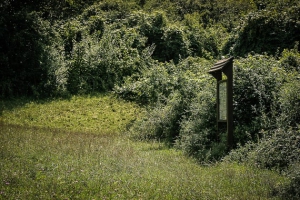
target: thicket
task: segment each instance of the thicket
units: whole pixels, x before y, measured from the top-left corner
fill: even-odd
[[[225,53],[229,53],[236,56],[244,56],[251,52],[260,53],[258,54],[267,53],[275,56],[278,51],[282,52],[285,49],[291,49],[295,46],[295,41],[300,41],[300,32],[299,28],[300,12],[300,5],[299,1],[281,1],[277,5],[271,4],[267,8],[252,12],[251,12],[244,17],[235,28],[232,33],[233,33],[224,47],[223,52]],[[299,45],[297,50],[300,50]]]
[[[255,0],[250,1],[242,0],[211,1],[203,0],[170,0],[166,1],[152,0],[107,1],[109,0],[89,1],[72,0],[64,1],[39,1],[29,0],[20,2],[7,0],[0,4],[0,39],[0,63],[1,67],[0,92],[1,98],[24,96],[44,97],[112,91],[122,98],[138,102],[147,108],[144,118],[139,119],[133,123],[129,130],[133,137],[144,139],[156,139],[163,140],[202,162],[220,159],[229,152],[226,146],[226,133],[216,134],[216,112],[215,81],[207,72],[212,65],[223,56],[234,56],[234,137],[236,150],[231,152],[226,160],[246,162],[259,166],[285,171],[292,177],[292,183],[281,192],[299,196],[299,192],[295,186],[299,181],[299,150],[300,86],[299,82],[300,64],[299,42],[300,38],[300,3],[296,0],[265,1]]]

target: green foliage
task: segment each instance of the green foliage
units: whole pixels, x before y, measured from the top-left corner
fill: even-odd
[[[179,127],[179,123],[183,110],[182,100],[179,93],[172,93],[166,101],[165,104],[161,104],[157,105],[153,108],[149,108],[149,110],[145,116],[137,120],[131,128],[130,132],[133,138],[145,140],[152,139],[163,140],[167,143],[171,144],[174,139],[178,134]]]
[[[154,44],[156,47],[152,57],[156,60],[163,62],[173,60],[175,64],[191,55],[212,59],[210,58],[219,56],[219,45],[223,43],[223,40],[219,40],[220,34],[226,38],[225,30],[220,26],[213,26],[205,30],[197,21],[197,15],[193,15],[187,16],[183,24],[179,23],[174,23],[167,17],[165,12],[155,12],[149,15],[142,12],[135,12],[129,17],[127,22],[130,27],[135,27],[147,40],[146,45],[150,46]]]
[[[135,73],[133,76],[126,79],[124,84],[120,87],[115,87],[114,91],[123,98],[136,101],[142,104],[155,104],[156,102],[163,101],[174,91],[178,84],[178,77],[175,75],[178,70],[173,63],[167,64],[161,64],[153,62],[152,61],[152,65],[147,66],[149,67],[141,70],[141,73],[137,78]]]
[[[287,176],[291,179],[290,180],[288,183],[284,184],[281,190],[279,190],[279,194],[282,198],[289,199],[299,199],[300,197],[300,192],[299,188],[300,180],[300,167],[299,162],[290,166],[290,167],[288,170]]]
[[[232,151],[231,151],[229,155],[225,157],[224,161],[235,162],[241,162],[246,163],[250,165],[262,168],[266,168],[275,170],[287,175],[289,177],[289,181],[280,186],[274,189],[273,193],[285,199],[299,199],[299,182],[300,178],[299,159],[300,139],[299,134],[299,128],[295,130],[289,129],[290,130],[277,129],[269,133],[269,135],[263,138],[257,143],[249,142],[244,146]]]
[[[269,129],[273,126],[276,119],[275,109],[278,104],[277,100],[279,91],[281,86],[285,80],[286,74],[279,66],[277,61],[272,57],[260,55],[256,55],[250,56],[244,59],[236,60],[234,64],[235,65],[234,74],[234,110],[235,138],[236,142],[246,143],[245,142],[250,139],[255,141],[259,135],[259,131],[262,129]]]
[[[205,162],[210,160],[217,159],[225,153],[226,149],[226,142],[222,136],[216,134],[216,121],[215,92],[215,88],[208,85],[204,86],[200,91],[197,91],[196,97],[192,99],[189,107],[185,110],[185,114],[182,119],[180,125],[180,132],[179,136],[176,141],[176,147],[183,150],[187,155],[195,157],[202,162]],[[223,145],[223,149],[217,149],[222,148]]]
[[[10,97],[20,95],[27,95],[38,96],[49,95],[52,91],[52,76],[48,73],[49,67],[43,64],[47,62],[47,53],[44,48],[49,44],[49,36],[51,33],[49,30],[49,24],[41,19],[38,13],[35,12],[27,13],[19,11],[9,14],[4,12],[4,16],[1,16],[0,24],[3,28],[0,34],[3,39],[1,43],[1,49],[0,47],[1,55],[0,60],[1,68],[0,91],[1,97]]]
[[[225,157],[225,160],[240,162],[244,162],[257,167],[264,168],[273,169],[282,172],[286,171],[295,164],[299,162],[299,146],[300,148],[299,128],[295,129],[290,129],[286,130],[282,129],[276,129],[269,132],[257,143],[249,142],[244,146],[232,151],[229,155]]]
[[[163,42],[164,28],[166,27],[167,23],[167,17],[166,17],[164,12],[154,12],[153,14],[149,15],[148,15],[144,13],[138,13],[132,18],[130,20],[131,23],[136,23],[135,21],[139,20],[140,21],[136,24],[138,25],[138,29],[142,35],[144,35],[147,39],[147,43],[145,43],[149,46],[152,45],[156,46],[155,50],[153,54],[154,59],[156,59],[160,61],[165,61],[167,60],[163,54],[163,48],[164,50]]]
[[[187,34],[187,36],[190,42],[190,47],[189,45],[190,53],[191,55],[196,56],[202,57],[208,59],[219,57],[220,53],[220,48],[223,44],[226,38],[227,38],[227,34],[223,27],[221,26],[217,26],[207,27],[205,30],[202,25],[197,23],[198,22],[193,22],[193,16],[187,16],[185,24],[186,23],[188,27]]]
[[[296,42],[296,44],[294,48],[290,50],[286,49],[283,50],[280,60],[282,67],[289,71],[291,71],[295,70],[299,72],[300,72],[300,53],[298,49],[299,43],[300,42]]]
[[[281,115],[279,121],[278,119],[279,124],[283,127],[298,127],[296,126],[300,124],[300,92],[299,77],[299,73],[295,73],[297,74],[291,74],[290,73],[288,82],[287,82],[283,84],[279,93],[279,98],[278,100],[280,105],[280,109]]]
[[[258,166],[266,168],[275,168],[281,170],[285,169],[290,166],[294,163],[299,161],[299,155],[300,143],[299,130],[286,130],[278,129],[271,133],[271,136],[266,138],[262,140],[256,148],[257,155],[255,155],[255,160]]]
[[[262,10],[255,12],[250,13],[242,20],[240,25],[238,26],[233,35],[228,41],[224,48],[224,52],[239,56],[244,56],[248,53],[252,51],[256,53],[261,53],[266,52],[275,55],[278,50],[282,51],[286,48],[290,49],[294,46],[296,41],[300,41],[299,30],[300,30],[299,21],[299,15],[300,9],[299,3],[294,2],[290,4],[284,4],[283,8],[280,4],[276,5],[272,9]]]
[[[121,84],[124,78],[136,72],[147,59],[144,55],[142,49],[145,43],[145,39],[139,35],[136,29],[127,29],[115,23],[108,25],[107,26],[105,20],[100,16],[95,16],[96,10],[92,9],[87,11],[82,16],[77,18],[62,25],[58,25],[58,29],[60,33],[61,42],[54,45],[64,45],[64,53],[65,57],[62,61],[66,64],[61,68],[65,68],[65,77],[66,81],[64,85],[68,92],[75,94],[78,93],[87,93],[111,90],[115,84]],[[81,22],[83,17],[87,23]]]
[[[183,99],[183,104],[185,107],[180,120],[179,136],[176,139],[176,147],[183,150],[186,154],[194,157],[201,161],[206,161],[219,158],[224,153],[225,149],[221,149],[217,150],[217,148],[223,148],[226,141],[222,140],[221,136],[216,134],[216,111],[216,101],[215,96],[216,88],[213,83],[213,79],[207,72],[207,71],[211,64],[210,62],[204,62],[200,60],[191,60],[187,59],[180,64],[184,70],[183,77],[181,83],[180,91]],[[201,66],[202,70],[199,70],[199,65]]]
[[[176,63],[178,63],[180,58],[185,58],[190,54],[189,51],[189,42],[185,34],[185,31],[179,27],[173,26],[168,26],[164,31],[163,38],[162,36],[163,42],[161,45],[163,48],[162,47],[162,52],[158,52],[161,54],[161,57],[164,57],[166,61],[172,60]]]
[[[132,126],[130,131],[133,136],[143,139],[153,139],[153,138],[165,140],[169,143],[175,143],[177,148],[182,149],[186,154],[191,155],[202,161],[217,158],[218,158],[226,152],[225,141],[222,136],[216,136],[215,117],[215,88],[212,83],[213,79],[207,72],[208,68],[212,63],[202,59],[187,58],[177,65],[172,64],[158,65],[145,69],[137,81],[132,77],[127,79],[122,87],[116,87],[114,91],[124,98],[134,100],[140,103],[147,103],[151,105],[143,118],[137,120]]]

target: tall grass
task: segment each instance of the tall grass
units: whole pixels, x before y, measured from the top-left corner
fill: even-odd
[[[109,123],[108,132],[121,134],[102,134],[101,130],[91,133],[88,127],[104,123],[99,120],[104,118],[99,114],[98,121],[89,123],[89,120],[78,126],[75,119],[86,116],[81,114],[96,109],[94,104],[89,104],[90,101],[100,102],[100,100],[104,100],[103,108],[108,107],[111,102],[118,108],[124,108],[124,110],[117,110],[107,109],[103,115],[110,116],[122,112],[128,121],[135,119],[130,117],[134,107],[139,114],[140,110],[138,106],[115,100],[106,100],[114,97],[102,96],[96,97],[75,97],[68,101],[55,101],[42,104],[33,103],[17,108],[3,111],[1,117],[4,122],[0,123],[0,199],[270,199],[275,198],[272,194],[273,190],[287,180],[274,172],[255,169],[245,166],[232,163],[220,163],[206,167],[198,165],[194,160],[186,157],[179,151],[169,148],[158,142],[151,142],[147,143],[132,141],[118,130],[125,130],[127,125],[113,126],[119,122]],[[66,114],[62,109],[77,108],[78,99],[81,103],[80,107],[85,107],[85,111],[75,110],[70,117],[77,128],[66,126],[61,126],[60,121],[50,120],[56,117],[59,111]],[[41,120],[46,111],[55,110],[56,106],[61,107],[52,113],[48,112],[49,118],[48,122]],[[29,123],[27,115],[36,116],[36,123]]]

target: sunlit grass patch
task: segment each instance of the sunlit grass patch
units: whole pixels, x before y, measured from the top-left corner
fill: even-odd
[[[0,199],[173,199],[273,199],[272,191],[287,180],[275,172],[256,169],[233,163],[220,163],[205,167],[201,166],[194,160],[185,156],[181,151],[168,147],[158,141],[146,142],[131,141],[124,133],[125,127],[142,114],[142,109],[135,104],[120,100],[110,95],[100,95],[96,96],[75,96],[68,100],[58,100],[41,103],[34,102],[24,103],[20,106],[15,106],[15,102],[3,102],[0,129]]]
[[[61,128],[66,130],[82,132],[105,133],[117,133],[125,130],[127,125],[136,119],[141,114],[141,108],[136,105],[136,104],[118,99],[112,95],[106,94],[101,94],[93,96],[74,96],[69,99],[64,99],[52,101],[40,102],[28,102],[21,106],[9,109],[5,109],[9,107],[15,102],[2,102],[2,114],[0,118],[4,123],[38,127]]]
[[[222,163],[206,167],[200,166],[193,160],[184,156],[181,151],[170,149],[157,142],[146,143],[142,142],[134,142],[125,138],[114,135],[89,134],[85,133],[75,133],[59,130],[28,128],[22,126],[0,125],[0,198],[25,199],[267,199],[272,198],[271,191],[286,179],[273,172],[255,169],[236,164]]]

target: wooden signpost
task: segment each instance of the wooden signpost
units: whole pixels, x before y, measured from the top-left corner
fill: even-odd
[[[221,128],[222,124],[226,123],[227,127],[227,141],[228,149],[231,149],[233,144],[233,57],[230,57],[230,58],[218,61],[209,71],[210,74],[216,78],[217,82],[217,125],[218,133],[220,130],[220,126]],[[224,74],[225,76],[222,75]]]

